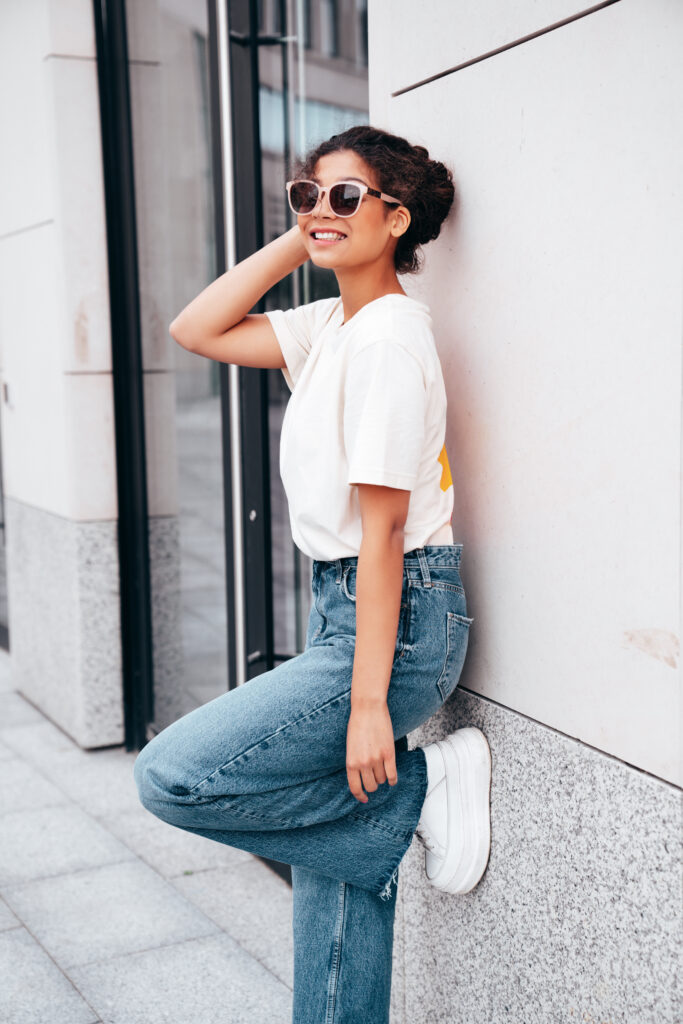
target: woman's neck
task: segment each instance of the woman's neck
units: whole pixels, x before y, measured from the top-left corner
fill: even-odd
[[[348,322],[361,308],[370,302],[387,294],[406,294],[399,281],[393,267],[378,269],[366,266],[350,268],[336,273],[344,312],[344,323]]]

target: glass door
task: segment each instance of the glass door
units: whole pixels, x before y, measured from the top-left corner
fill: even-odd
[[[152,0],[143,4],[127,0],[126,9],[134,165],[145,420],[149,550],[152,617],[154,733],[186,712],[225,691],[228,684],[225,535],[223,489],[223,421],[219,365],[181,348],[169,335],[168,326],[177,313],[219,273],[213,151],[216,130],[211,117],[208,10],[206,0]]]
[[[257,122],[262,216],[262,233],[260,245],[282,234],[295,220],[287,204],[284,185],[293,167],[309,148],[338,131],[355,124],[368,123],[367,36],[367,6],[365,0],[263,0],[257,6],[257,46],[252,48],[256,65],[251,78],[252,88],[258,89]],[[291,537],[288,508],[279,473],[279,440],[283,416],[290,393],[280,370],[255,371],[267,375],[268,456],[274,639],[274,664],[303,651],[311,597],[312,561],[295,547]],[[339,293],[333,272],[319,270],[309,263],[266,295],[262,309],[286,308]],[[230,7],[232,18],[243,16],[246,4],[232,0]],[[245,139],[234,138],[237,162]]]
[[[234,259],[241,260],[292,225],[283,185],[293,164],[311,145],[350,125],[367,122],[367,14],[364,0],[151,0],[143,4],[126,0],[126,10],[138,255],[152,621],[153,719],[147,730],[150,736],[197,706],[302,651],[311,598],[311,562],[292,543],[287,503],[279,473],[279,437],[289,392],[281,371],[221,365],[183,350],[169,335],[168,326],[177,313]],[[335,276],[308,265],[273,289],[256,308],[285,308],[336,293]]]

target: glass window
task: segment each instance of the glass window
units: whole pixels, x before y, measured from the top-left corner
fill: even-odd
[[[320,8],[321,26],[321,50],[324,55],[330,57],[335,57],[339,56],[339,38],[338,5],[337,0],[321,0]]]
[[[301,5],[303,9],[301,12],[302,26],[302,34],[305,48],[310,49],[312,46],[312,0],[302,0]]]
[[[265,242],[279,235],[295,222],[288,206],[284,186],[293,165],[310,147],[347,127],[368,121],[368,87],[366,66],[338,56],[338,4],[321,0],[317,3],[298,2],[287,6],[295,18],[285,34],[291,39],[276,55],[273,47],[261,47],[259,71],[259,101]],[[269,372],[272,551],[276,653],[292,655],[303,649],[311,596],[310,585],[312,563],[293,543],[287,503],[279,472],[279,442],[282,420],[290,392],[280,370]],[[271,291],[266,298],[266,308],[285,308],[339,293],[334,273],[318,269],[309,262],[295,275]],[[310,43],[312,23],[319,23],[325,61]],[[367,10],[360,8],[357,17],[367,20]],[[349,10],[356,13],[355,0],[351,0]]]
[[[368,31],[367,0],[356,0],[356,59],[358,64],[365,66],[368,64]]]
[[[217,275],[209,106],[206,0],[185,0],[181,5],[165,0],[141,4],[128,0],[126,8],[130,56],[134,59],[136,48],[144,60],[131,59],[130,73],[141,308],[153,635],[155,728],[160,728],[227,689],[227,648],[221,409],[217,364],[186,351],[171,338],[167,327],[181,309]]]

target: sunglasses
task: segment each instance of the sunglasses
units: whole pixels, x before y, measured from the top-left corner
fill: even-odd
[[[357,213],[365,194],[381,199],[386,202],[400,205],[400,201],[364,184],[353,181],[340,181],[331,186],[322,188],[314,181],[302,179],[287,182],[286,186],[289,204],[293,212],[298,215],[311,214],[327,192],[330,209],[337,217],[349,217]]]

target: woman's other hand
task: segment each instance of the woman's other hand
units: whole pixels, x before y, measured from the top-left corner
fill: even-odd
[[[386,700],[371,704],[352,706],[347,729],[347,741],[346,764],[349,787],[354,796],[362,803],[368,802],[368,798],[362,787],[368,792],[374,792],[381,783],[388,781],[390,785],[396,785],[397,777],[393,729],[390,715]]]

